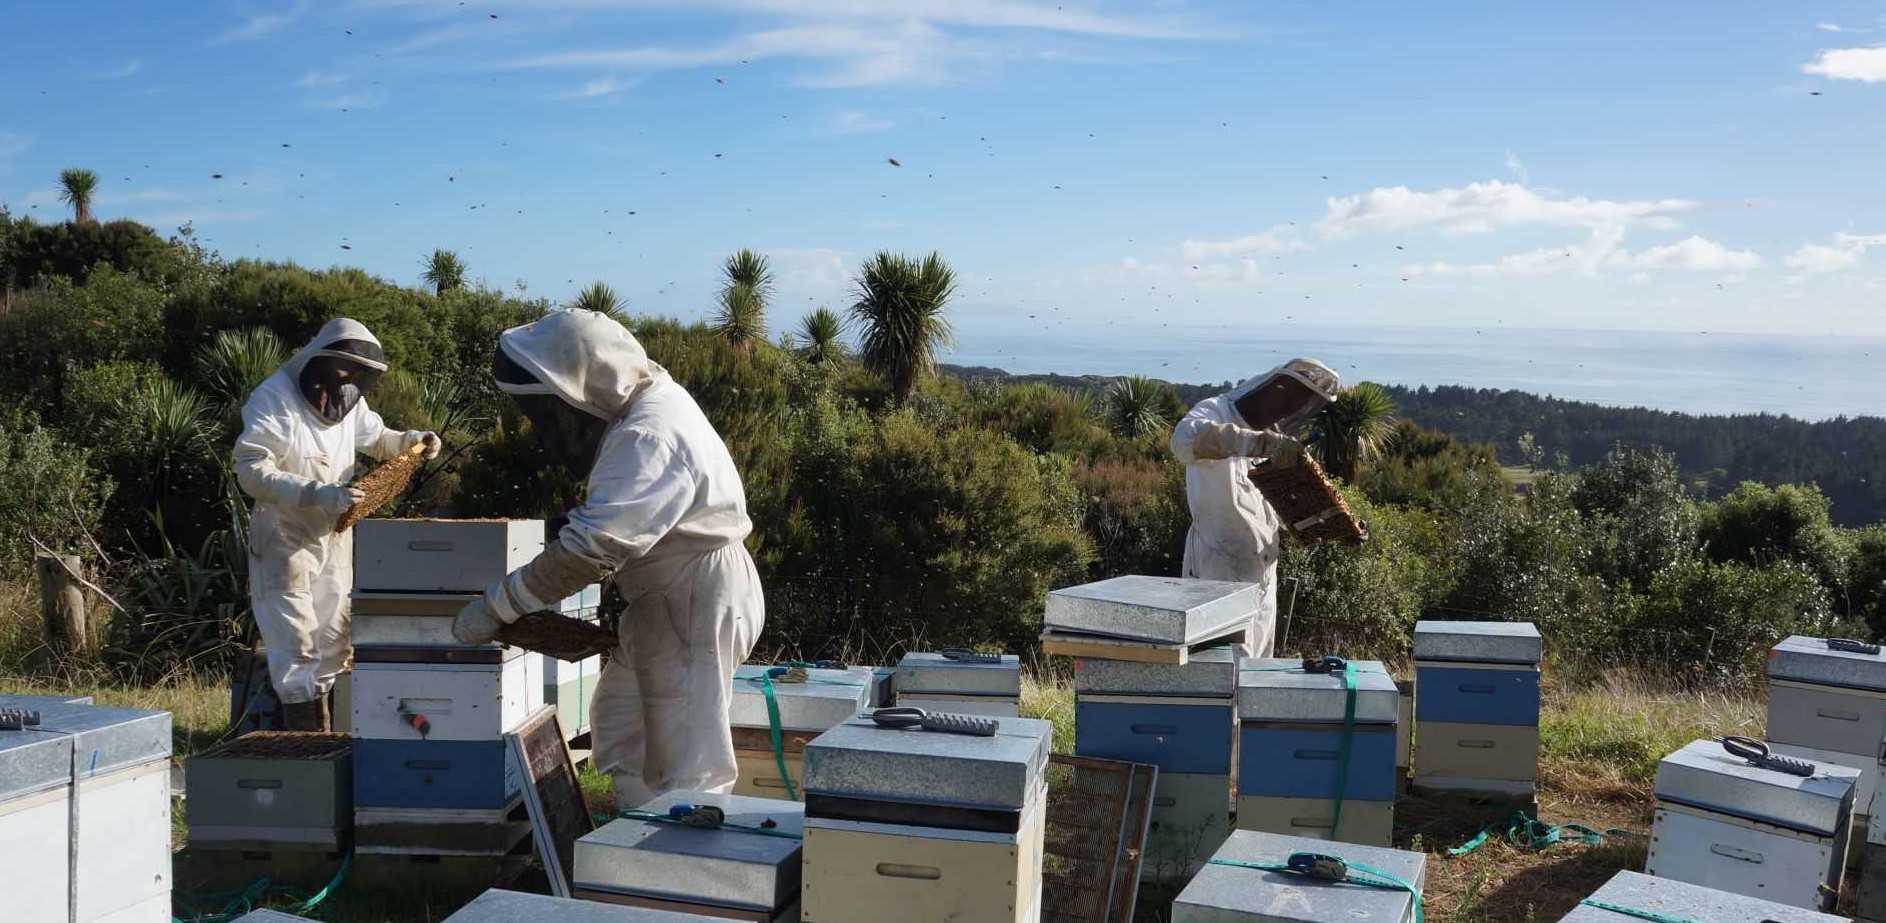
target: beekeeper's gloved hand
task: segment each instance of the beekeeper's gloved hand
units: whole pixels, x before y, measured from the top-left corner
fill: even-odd
[[[402,451],[410,450],[414,445],[423,445],[425,449],[425,458],[429,460],[437,458],[441,451],[443,444],[441,439],[436,433],[428,431],[408,431],[405,435]]]
[[[363,491],[349,485],[327,484],[310,484],[304,494],[303,499],[304,504],[318,509],[330,517],[337,519],[353,505],[365,499],[366,495]]]
[[[1250,451],[1243,453],[1251,457],[1267,458],[1271,461],[1285,466],[1298,464],[1304,455],[1304,448],[1298,440],[1282,434],[1269,431],[1255,433],[1256,438],[1251,440]]]
[[[455,618],[452,629],[454,637],[462,644],[483,644],[492,641],[504,624],[490,608],[484,597],[480,596],[463,607]]]

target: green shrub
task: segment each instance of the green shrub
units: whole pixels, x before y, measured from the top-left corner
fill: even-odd
[[[64,399],[77,372],[88,365],[110,361],[146,361],[155,359],[162,334],[163,293],[156,285],[107,267],[100,267],[83,286],[62,278],[50,279],[46,285],[17,295],[11,312],[0,316],[0,354],[9,358],[0,369],[0,397],[15,403],[29,400],[43,411],[49,425],[63,423]]]
[[[1699,517],[1683,486],[1674,457],[1666,452],[1619,446],[1597,462],[1578,470],[1570,498],[1575,508],[1586,518],[1594,533],[1592,571],[1614,586],[1626,582],[1637,587],[1648,586],[1654,576],[1695,553]]]
[[[40,544],[57,553],[88,554],[87,537],[98,529],[111,483],[91,466],[88,451],[67,441],[29,415],[15,411],[0,417],[0,579],[24,579],[32,573],[32,562]]]
[[[1680,679],[1724,683],[1744,682],[1759,674],[1768,650],[1784,637],[1796,633],[1823,635],[1833,624],[1827,594],[1816,575],[1800,562],[1783,561],[1763,567],[1691,559],[1657,574],[1636,612],[1627,613],[1622,628],[1630,643],[1616,650],[1618,660],[1636,659],[1674,669]]]
[[[1126,574],[1173,575],[1181,572],[1185,542],[1190,523],[1183,466],[1170,462],[1104,460],[1096,463],[1078,462],[1072,467],[1073,478],[1085,497],[1083,528],[1095,545],[1095,558],[1089,574],[1094,580]]]
[[[1718,502],[1705,506],[1698,534],[1707,555],[1712,561],[1741,563],[1759,567],[1783,561],[1799,562],[1817,576],[1831,591],[1844,583],[1843,565],[1824,494],[1813,484],[1770,487],[1751,482],[1742,484]]]
[[[1415,622],[1420,619],[1435,576],[1429,564],[1437,539],[1432,517],[1424,512],[1371,504],[1356,491],[1345,491],[1350,508],[1369,525],[1370,539],[1361,545],[1335,543],[1309,546],[1287,539],[1278,567],[1279,651],[1309,656],[1333,653],[1391,660],[1406,654]]]

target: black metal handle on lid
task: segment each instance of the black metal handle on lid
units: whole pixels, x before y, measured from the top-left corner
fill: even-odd
[[[1290,871],[1313,878],[1330,881],[1344,881],[1347,877],[1347,863],[1339,857],[1324,854],[1307,852],[1298,852],[1287,856],[1286,866]]]
[[[22,730],[28,727],[38,726],[41,722],[40,713],[36,710],[18,708],[0,709],[0,730],[15,731]]]
[[[1749,765],[1802,777],[1812,777],[1818,768],[1813,763],[1771,753],[1769,748],[1764,742],[1747,737],[1731,735],[1720,739],[1723,749],[1731,755],[1747,761]]]
[[[1302,668],[1305,673],[1319,674],[1340,673],[1346,669],[1348,663],[1344,658],[1334,655],[1327,655],[1319,658],[1307,658],[1303,660]]]
[[[1871,656],[1880,654],[1881,650],[1880,645],[1863,642],[1854,639],[1838,638],[1829,638],[1824,641],[1829,650],[1841,652],[1862,654]]]
[[[939,652],[940,656],[955,662],[984,664],[993,663],[999,663],[1003,660],[1001,654],[992,654],[980,652],[965,648],[948,648]]]

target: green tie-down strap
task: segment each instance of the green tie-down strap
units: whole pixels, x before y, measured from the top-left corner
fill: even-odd
[[[804,673],[806,667],[796,662],[790,666],[771,667],[758,677],[745,677],[746,681],[761,684],[766,704],[769,722],[770,740],[776,765],[789,800],[799,801],[799,795],[788,770],[783,745],[783,736],[779,711],[774,689],[774,679],[777,675],[784,682],[797,682],[856,687],[864,687],[864,683],[851,681],[810,677]],[[799,669],[798,676],[793,676],[792,669]]]
[[[1655,923],[1703,923],[1700,920],[1627,907],[1593,899],[1584,899],[1579,904]]]
[[[765,836],[795,840],[803,840],[803,835],[780,829],[724,822],[707,829],[724,829]],[[619,816],[623,818],[686,827],[701,827],[675,816],[636,809],[626,809],[619,812]]]
[[[1259,667],[1241,668],[1239,672],[1284,672],[1305,673],[1316,672],[1335,673],[1334,666],[1340,662],[1345,696],[1343,728],[1338,750],[1338,761],[1333,814],[1329,837],[1332,841],[1340,839],[1338,833],[1342,818],[1354,731],[1357,693],[1355,678],[1358,672],[1363,672],[1386,675],[1384,670],[1358,671],[1353,662],[1331,656],[1318,659],[1306,660],[1303,666],[1289,667]],[[1314,663],[1323,665],[1325,669],[1314,671],[1307,668]]]
[[[1544,849],[1568,839],[1568,833],[1586,845],[1601,845],[1607,838],[1642,837],[1642,833],[1620,828],[1612,828],[1601,831],[1576,823],[1549,825],[1521,811],[1516,811],[1509,820],[1505,833],[1506,839],[1515,846],[1535,850]],[[1463,856],[1478,848],[1490,839],[1494,828],[1488,825],[1462,846],[1447,850],[1448,854],[1455,857]]]
[[[220,911],[197,913],[187,911],[172,917],[172,923],[228,923],[260,908],[272,900],[287,900],[292,902],[289,906],[276,908],[293,915],[311,913],[340,887],[350,870],[353,854],[350,850],[343,858],[334,875],[322,888],[310,895],[303,896],[298,890],[274,885],[269,877],[261,877],[241,891],[214,896],[191,897],[179,893],[173,897],[173,903],[180,905],[220,900],[223,905]]]
[[[1327,881],[1331,884],[1351,884],[1379,889],[1405,892],[1411,896],[1413,912],[1413,923],[1424,923],[1423,897],[1421,891],[1410,883],[1396,876],[1362,864],[1343,860],[1345,871],[1340,879],[1325,878],[1285,864],[1253,862],[1213,857],[1207,864],[1297,875],[1315,880]]]

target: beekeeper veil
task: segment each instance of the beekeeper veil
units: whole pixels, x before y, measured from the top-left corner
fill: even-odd
[[[1335,399],[1340,391],[1340,379],[1335,371],[1320,361],[1308,358],[1295,358],[1241,383],[1227,394],[1231,402],[1252,428],[1285,429],[1312,415]],[[1266,389],[1298,395],[1307,390],[1307,398],[1292,398],[1289,402],[1295,407],[1274,408],[1280,401],[1264,401]],[[1276,420],[1251,419],[1259,414],[1248,412],[1262,403],[1269,403],[1277,413]]]
[[[387,369],[384,353],[380,343],[364,325],[348,318],[338,318],[328,322],[306,346],[289,361],[298,391],[316,417],[327,424],[335,424],[344,419],[374,386]]]
[[[499,389],[514,397],[545,444],[575,466],[593,459],[604,425],[619,418],[649,386],[667,378],[666,370],[652,360],[632,334],[613,318],[592,311],[558,310],[533,323],[504,331],[499,338],[492,369]]]

